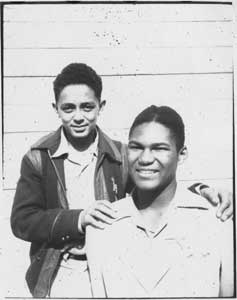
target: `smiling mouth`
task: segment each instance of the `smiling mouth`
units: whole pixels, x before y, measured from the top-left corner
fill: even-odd
[[[160,171],[159,170],[147,169],[137,169],[136,171],[141,175],[147,176],[156,174]]]
[[[81,130],[87,127],[87,125],[76,126],[74,125],[72,126],[71,127],[76,130]]]

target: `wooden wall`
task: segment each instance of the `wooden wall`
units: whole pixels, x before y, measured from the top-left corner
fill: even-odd
[[[24,285],[24,275],[28,262],[28,244],[13,237],[9,225],[9,216],[16,184],[19,174],[21,158],[33,142],[46,133],[57,128],[59,122],[51,106],[53,99],[52,82],[61,69],[71,62],[84,62],[90,65],[103,77],[103,98],[107,100],[107,105],[99,122],[100,126],[112,137],[126,141],[128,129],[137,113],[150,104],[169,105],[176,109],[182,116],[186,125],[186,141],[189,151],[189,158],[179,171],[179,178],[187,184],[199,181],[232,189],[232,150],[232,118],[233,88],[232,83],[233,69],[232,30],[233,8],[225,0],[220,3],[179,4],[168,3],[138,4],[35,4],[9,4],[3,6],[4,60],[3,96],[4,100],[3,173],[3,197],[1,218],[5,232],[3,241],[11,247],[3,246],[2,251],[10,259],[4,261],[8,266],[0,271],[5,280],[5,296],[18,296],[29,295]],[[13,272],[15,277],[12,285]]]

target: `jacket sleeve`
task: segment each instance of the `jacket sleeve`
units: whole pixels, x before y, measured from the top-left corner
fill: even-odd
[[[60,247],[67,243],[78,242],[84,240],[84,236],[78,232],[78,220],[81,210],[71,210],[60,208],[48,208],[48,204],[46,202],[44,187],[42,183],[43,176],[38,169],[34,160],[30,156],[26,154],[23,158],[21,166],[21,171],[20,178],[18,182],[14,199],[11,215],[11,225],[14,235],[19,238],[27,241],[41,243],[47,243],[54,247]]]

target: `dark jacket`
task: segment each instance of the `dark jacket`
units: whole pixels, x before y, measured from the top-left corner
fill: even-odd
[[[60,128],[57,131],[48,135],[43,138],[32,147],[28,153],[24,155],[21,166],[21,175],[17,185],[11,216],[11,224],[13,233],[18,237],[31,243],[30,253],[31,263],[26,275],[26,279],[30,290],[34,297],[46,297],[57,273],[57,269],[61,258],[61,249],[68,244],[84,245],[84,235],[80,234],[78,230],[78,220],[81,209],[69,209],[66,194],[64,170],[64,160],[66,156],[51,158],[58,148],[60,143]],[[126,149],[124,145],[117,141],[113,141],[108,137],[98,128],[99,136],[98,155],[94,179],[95,196],[96,200],[106,199],[112,202],[125,196],[125,186],[127,179]]]

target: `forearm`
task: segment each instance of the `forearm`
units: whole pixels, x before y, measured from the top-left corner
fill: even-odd
[[[70,210],[59,207],[59,202],[57,198],[57,193],[54,200],[51,196],[49,200],[46,195],[42,176],[27,157],[24,157],[21,168],[21,176],[18,182],[11,214],[11,224],[13,233],[19,238],[27,241],[41,243],[49,243],[54,246],[62,245],[67,242],[72,242],[76,240],[84,239],[83,235],[78,232],[78,220],[81,210]]]
[[[62,246],[66,243],[70,243],[74,241],[79,241],[85,237],[78,230],[78,218],[81,210],[68,210],[60,208],[51,209],[43,210],[39,208],[31,207],[19,207],[13,210],[11,217],[11,222],[12,230],[15,236],[24,240],[32,242],[43,243],[48,243],[53,246],[58,247]]]

